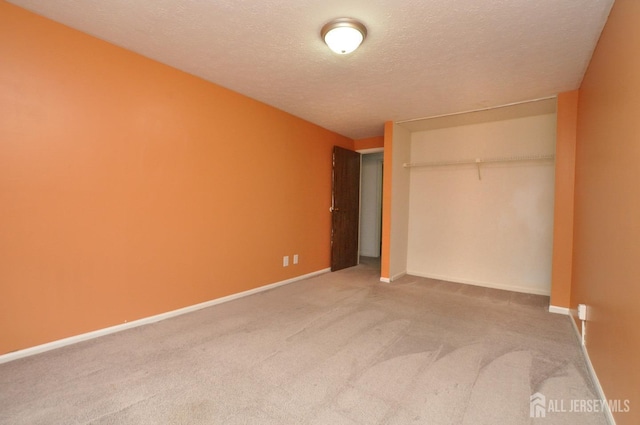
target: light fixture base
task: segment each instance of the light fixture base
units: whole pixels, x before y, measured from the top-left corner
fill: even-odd
[[[348,54],[356,50],[365,39],[367,34],[367,30],[364,24],[357,20],[352,18],[337,18],[324,25],[321,30],[321,36],[329,48],[336,53],[341,54]]]

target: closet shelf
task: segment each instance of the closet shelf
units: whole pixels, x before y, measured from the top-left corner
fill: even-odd
[[[553,155],[530,155],[526,156],[497,157],[480,159],[482,158],[460,160],[438,161],[407,163],[402,164],[404,168],[425,167],[436,167],[460,165],[497,163],[518,162],[543,161],[552,161],[556,157]]]
[[[478,178],[480,181],[482,178],[480,168],[481,164],[520,162],[545,161],[553,161],[555,157],[554,155],[530,155],[526,156],[497,157],[481,159],[481,158],[462,160],[438,161],[425,162],[407,163],[402,164],[404,168],[425,167],[439,167],[461,165],[468,165],[472,164],[477,166]]]

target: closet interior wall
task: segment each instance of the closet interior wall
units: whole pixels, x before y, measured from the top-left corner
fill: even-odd
[[[449,164],[448,166],[428,166],[410,167],[410,185],[407,274],[490,287],[546,295],[550,294],[553,223],[554,183],[554,168],[553,157],[555,150],[556,112],[539,115],[412,132],[410,163]],[[482,162],[482,158],[530,158],[530,160]],[[468,159],[480,159],[480,166],[474,161]]]

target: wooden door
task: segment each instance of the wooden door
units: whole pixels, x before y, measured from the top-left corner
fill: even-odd
[[[356,152],[335,146],[333,153],[332,194],[332,203],[331,270],[334,271],[357,265],[358,261],[359,209],[360,161],[360,154]]]

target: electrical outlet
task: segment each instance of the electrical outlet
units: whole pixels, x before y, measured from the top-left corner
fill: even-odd
[[[299,258],[298,254],[294,254],[293,257],[293,263],[294,265],[298,264],[299,260]]]
[[[578,315],[580,320],[587,320],[587,306],[584,304],[579,304],[578,307]]]
[[[289,256],[284,256],[283,259],[283,267],[285,267],[289,266]]]

